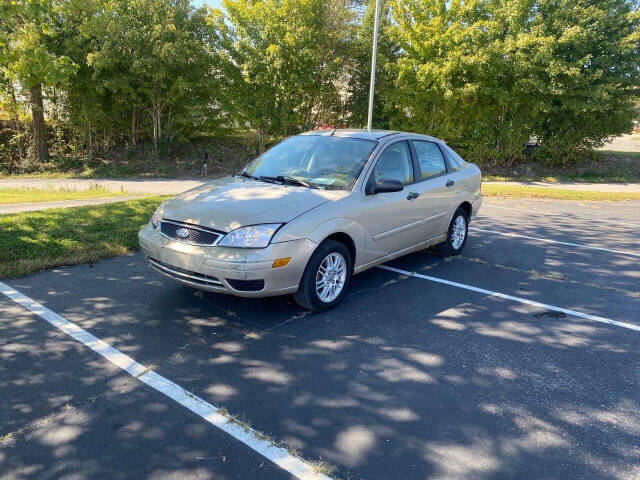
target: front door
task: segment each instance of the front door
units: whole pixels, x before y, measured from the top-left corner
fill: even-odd
[[[379,157],[377,162],[368,180],[377,183],[382,180],[396,180],[401,182],[405,187],[402,191],[369,195],[364,196],[366,208],[361,218],[358,219],[368,232],[366,244],[367,256],[373,259],[394,253],[412,246],[424,240],[422,232],[424,219],[413,197],[414,170],[408,141],[399,141],[388,146]]]

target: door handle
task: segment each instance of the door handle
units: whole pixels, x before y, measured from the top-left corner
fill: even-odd
[[[408,196],[407,195],[407,200],[412,200],[419,197],[419,194],[414,192],[410,192]]]
[[[450,187],[454,186],[456,182],[452,180],[448,180],[446,183],[446,187]]]

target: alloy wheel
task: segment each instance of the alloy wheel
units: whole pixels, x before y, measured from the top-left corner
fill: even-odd
[[[316,292],[320,300],[325,303],[329,303],[335,300],[340,294],[345,284],[347,276],[347,263],[344,257],[339,252],[332,252],[324,258],[319,267],[316,276]]]
[[[466,235],[467,231],[466,226],[466,220],[463,215],[459,215],[456,219],[453,225],[452,233],[451,238],[451,244],[456,251],[461,248],[464,242]]]

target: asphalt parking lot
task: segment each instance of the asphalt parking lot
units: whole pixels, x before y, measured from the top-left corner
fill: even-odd
[[[198,292],[152,273],[140,254],[110,259],[88,266],[64,267],[5,283],[130,357],[146,369],[136,378],[8,297],[0,294],[0,479],[118,478],[279,479],[304,477],[282,467],[140,378],[152,371],[240,420],[245,430],[260,432],[290,450],[290,457],[327,464],[324,474],[337,479],[640,479],[640,202],[596,203],[487,199],[472,227],[463,255],[449,260],[431,251],[418,252],[356,276],[343,304],[327,314],[306,314],[289,297],[251,300]]]

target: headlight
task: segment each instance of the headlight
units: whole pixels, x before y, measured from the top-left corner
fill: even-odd
[[[283,224],[263,224],[261,225],[249,226],[237,228],[226,235],[217,245],[221,246],[243,248],[262,248],[267,247],[273,236],[278,229]]]
[[[159,205],[153,214],[151,218],[151,222],[154,228],[157,228],[158,221],[160,221],[164,212],[164,205],[166,204],[162,203],[164,204]]]

